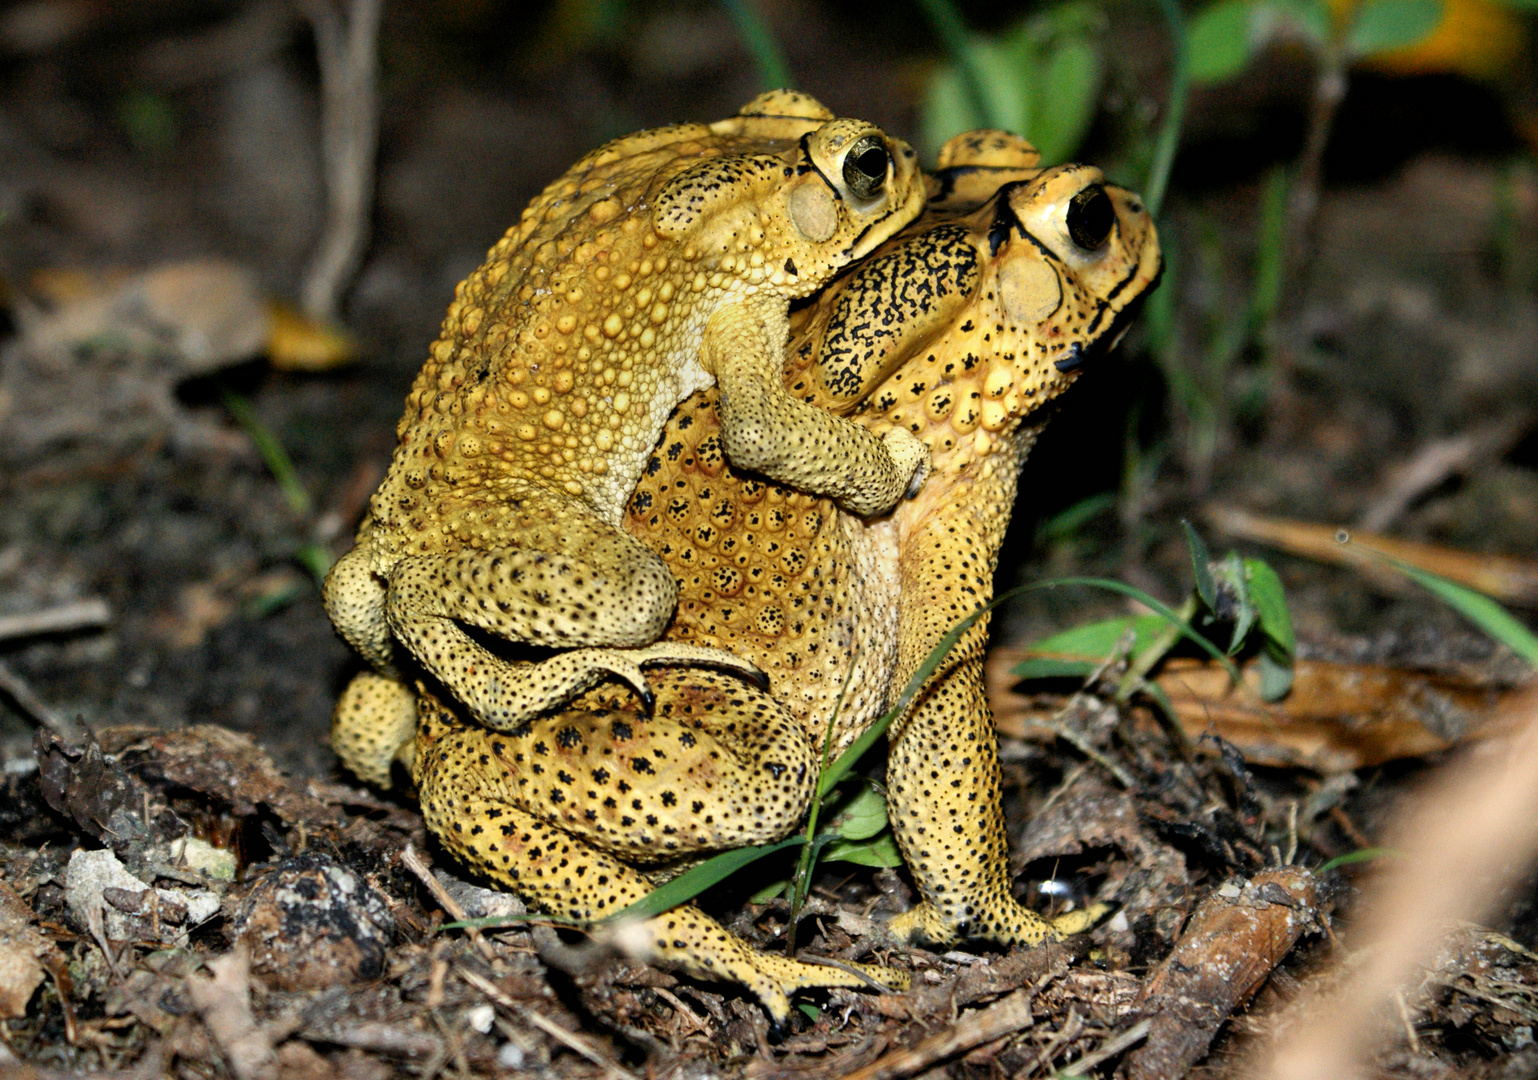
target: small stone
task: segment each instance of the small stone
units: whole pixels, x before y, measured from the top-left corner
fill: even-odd
[[[284,989],[316,989],[376,978],[381,974],[386,950],[394,934],[394,920],[387,898],[358,874],[321,853],[309,852],[285,861],[263,878],[242,901],[232,922],[232,938],[250,948],[253,970]]]

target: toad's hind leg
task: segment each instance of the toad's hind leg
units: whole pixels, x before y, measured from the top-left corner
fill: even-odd
[[[1012,896],[997,736],[985,692],[986,619],[979,620],[957,642],[915,700],[908,714],[892,727],[887,780],[890,819],[903,856],[925,900],[892,920],[889,926],[900,938],[950,944],[967,937],[1030,946],[1086,930],[1109,910],[1099,904],[1047,921]],[[949,628],[990,600],[994,559],[1013,497],[1014,469],[1001,468],[966,492],[975,513],[963,502],[921,523],[904,539],[901,572],[903,582],[897,687],[903,685]]]
[[[675,708],[675,686],[659,681],[658,716],[650,719],[617,710],[572,711],[537,722],[526,735],[510,737],[467,724],[431,697],[423,695],[415,771],[425,823],[448,849],[476,870],[547,911],[585,923],[597,922],[647,895],[654,885],[612,852],[644,849],[651,858],[694,848],[729,824],[731,802],[752,815],[745,830],[725,829],[752,842],[785,834],[796,819],[764,808],[787,798],[802,810],[812,789],[812,753],[804,736],[781,748],[774,729],[736,741],[750,715],[734,711],[745,699],[720,696],[722,723],[710,723],[710,713]],[[789,993],[804,987],[865,986],[867,977],[900,988],[908,983],[904,972],[857,964],[858,973],[759,953],[691,904],[643,922],[644,947],[650,958],[700,978],[733,981],[750,988],[778,1023],[789,1015]],[[687,778],[700,786],[697,799],[684,790],[670,801],[671,782]],[[689,757],[700,767],[674,778],[658,771],[685,766]],[[693,672],[707,683],[726,678]]]
[[[542,512],[525,500],[509,530],[521,544],[490,551],[467,549],[450,555],[409,557],[398,562],[390,575],[386,612],[393,635],[485,725],[498,730],[511,730],[544,711],[561,706],[608,675],[618,676],[649,697],[641,665],[660,663],[703,664],[730,668],[761,682],[765,678],[754,665],[724,650],[657,641],[676,606],[677,583],[659,557],[639,542],[593,516],[565,506]],[[517,662],[496,655],[466,632],[463,623],[513,643],[568,650],[536,662]]]

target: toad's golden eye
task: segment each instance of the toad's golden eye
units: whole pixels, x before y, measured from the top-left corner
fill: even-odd
[[[856,142],[845,157],[842,171],[844,180],[852,192],[858,197],[864,199],[870,198],[879,192],[886,179],[890,158],[883,140],[876,135],[867,135]]]
[[[1085,250],[1094,251],[1104,246],[1108,241],[1115,222],[1115,212],[1112,200],[1100,184],[1087,187],[1073,196],[1068,207],[1066,222],[1069,234],[1074,243]]]

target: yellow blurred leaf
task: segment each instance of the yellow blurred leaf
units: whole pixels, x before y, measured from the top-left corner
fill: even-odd
[[[334,326],[313,321],[287,305],[275,303],[269,305],[269,324],[267,350],[270,364],[278,370],[314,372],[330,370],[352,363],[358,356],[357,343],[348,333]]]

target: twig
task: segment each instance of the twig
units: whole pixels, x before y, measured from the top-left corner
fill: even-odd
[[[1149,1019],[1144,1019],[1106,1042],[1098,1049],[1074,1061],[1058,1072],[1058,1076],[1080,1076],[1101,1062],[1119,1053],[1143,1039],[1147,1036],[1151,1023]]]
[[[416,876],[428,889],[440,905],[458,922],[467,919],[466,912],[434,876],[428,866],[409,842],[401,855],[402,864]],[[466,932],[481,954],[488,961],[494,959],[494,950],[476,927],[467,927]]]
[[[334,1027],[306,1027],[302,1033],[306,1039],[330,1043],[351,1048],[404,1057],[429,1057],[440,1052],[444,1042],[437,1036],[402,1025],[375,1021],[369,1021]]]
[[[1359,529],[1379,533],[1392,525],[1419,497],[1437,487],[1450,477],[1469,472],[1483,462],[1505,454],[1531,427],[1535,417],[1525,410],[1520,413],[1499,418],[1472,430],[1425,444],[1409,460],[1390,470],[1384,491],[1363,512],[1357,523]]]
[[[1006,1035],[1025,1030],[1033,1026],[1031,1003],[1035,995],[1034,989],[1021,989],[984,1009],[969,1013],[948,1028],[919,1042],[916,1046],[893,1051],[847,1076],[844,1080],[892,1080],[920,1072],[941,1061]]]
[[[635,1075],[607,1058],[583,1038],[561,1027],[553,1021],[528,1007],[527,1003],[520,1004],[506,994],[492,980],[461,966],[454,969],[461,978],[518,1018],[528,1022],[619,1080],[639,1080]]]
[[[652,992],[670,1004],[681,1017],[694,1029],[708,1038],[712,1034],[711,1029],[704,1019],[687,1006],[684,1002],[669,990],[663,987],[652,987]]]
[[[299,6],[313,27],[322,88],[321,147],[327,194],[327,220],[301,288],[301,303],[307,315],[319,321],[334,320],[341,297],[358,266],[366,244],[372,204],[379,120],[377,43],[383,0],[348,0],[345,18],[331,0],[299,0]]]
[[[802,962],[835,968],[860,979],[868,988],[886,994],[892,994],[898,992],[855,965],[836,958],[806,955],[796,958]]]
[[[0,660],[0,694],[10,698],[17,708],[37,722],[52,731],[68,743],[78,742],[84,733],[78,724],[50,707],[35,694],[28,683],[5,663]]]
[[[41,610],[0,616],[0,641],[97,628],[112,622],[112,612],[107,602],[97,597]]]

